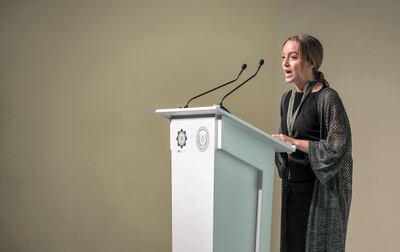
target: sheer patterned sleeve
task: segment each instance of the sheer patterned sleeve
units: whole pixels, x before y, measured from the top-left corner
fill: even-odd
[[[342,102],[335,90],[328,88],[325,92],[321,93],[318,103],[318,112],[322,133],[320,141],[309,141],[309,157],[311,166],[319,181],[324,184],[330,180],[341,168],[346,167],[346,164],[351,156],[351,133],[350,124]]]

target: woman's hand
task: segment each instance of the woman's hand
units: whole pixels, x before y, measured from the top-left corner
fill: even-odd
[[[306,140],[301,140],[293,138],[283,134],[272,134],[272,136],[276,139],[284,142],[290,144],[288,145],[292,145],[296,146],[296,149],[298,149],[306,153],[308,153],[308,146],[309,142]]]
[[[295,140],[297,140],[293,138],[283,134],[273,134],[272,136],[276,139],[282,141],[291,145],[295,145]]]

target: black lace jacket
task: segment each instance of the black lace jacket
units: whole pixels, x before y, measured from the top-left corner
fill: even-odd
[[[350,124],[343,104],[337,92],[328,86],[320,92],[317,106],[321,130],[320,134],[322,141],[309,141],[309,158],[312,169],[316,176],[308,220],[306,240],[306,252],[323,252],[321,251],[338,252],[345,251],[345,247],[347,226],[351,202],[352,188],[352,148]],[[279,175],[282,179],[282,188],[284,194],[285,192],[285,177],[286,161],[278,152],[276,158],[276,163]],[[281,222],[281,251],[284,247],[286,223]],[[281,103],[282,105],[288,92],[283,95]],[[282,213],[286,209],[283,201],[282,208]]]

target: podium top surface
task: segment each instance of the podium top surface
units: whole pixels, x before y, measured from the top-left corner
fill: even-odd
[[[223,115],[230,115],[230,114],[220,108],[219,105],[212,105],[214,106],[204,107],[180,108],[162,109],[158,109],[157,108],[156,113],[168,119],[171,119],[175,117],[192,117],[210,115],[208,116]]]
[[[288,144],[284,142],[278,140],[274,138],[270,135],[239,118],[230,113],[226,112],[225,110],[221,109],[219,105],[212,105],[214,106],[204,107],[180,108],[161,109],[157,109],[155,112],[166,118],[170,120],[176,118],[186,118],[203,117],[208,116],[206,117],[224,116],[228,117],[242,124],[257,133],[266,140],[271,141],[276,147],[276,151],[281,152],[294,152],[297,148]]]

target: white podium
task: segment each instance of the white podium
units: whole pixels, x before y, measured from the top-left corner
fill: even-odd
[[[293,152],[295,148],[275,139],[271,136],[216,106],[208,107],[165,109],[155,111],[170,120],[170,141],[172,177],[172,252],[266,252],[270,250],[273,183],[275,165],[274,160],[274,152]]]

